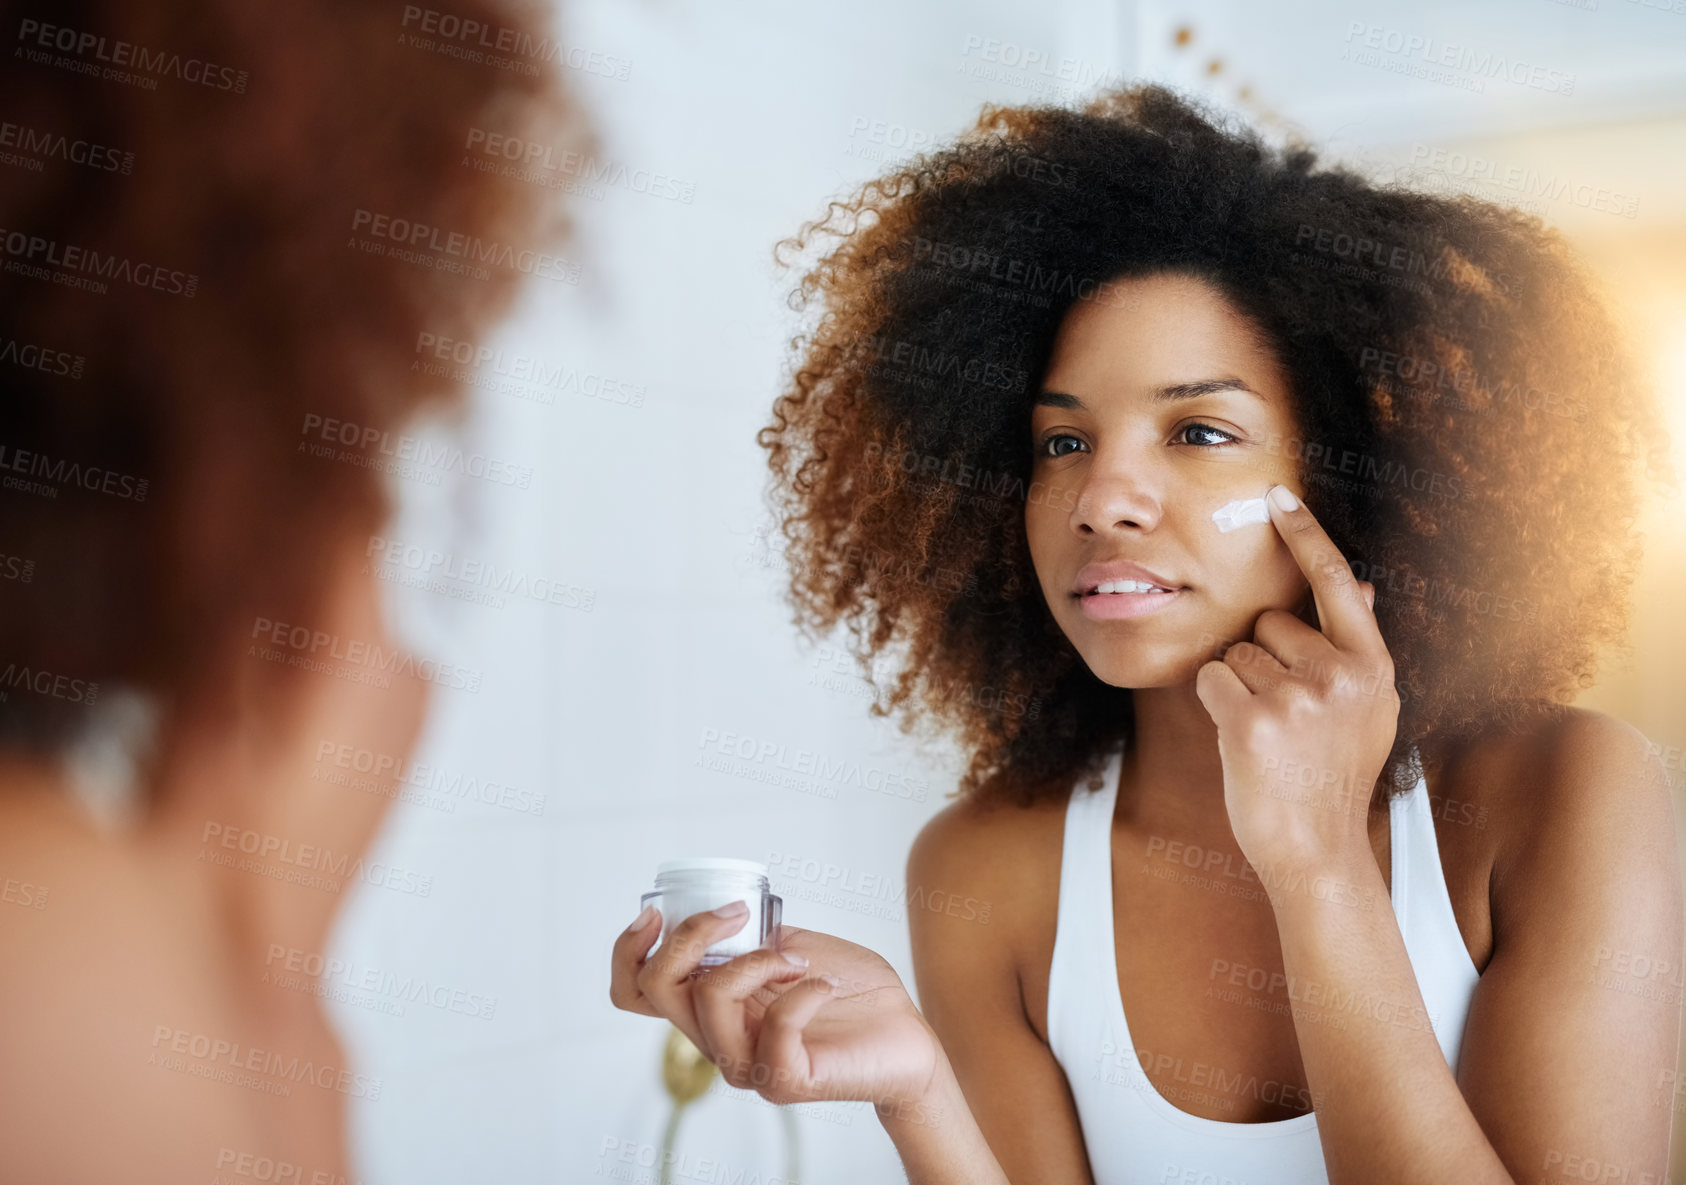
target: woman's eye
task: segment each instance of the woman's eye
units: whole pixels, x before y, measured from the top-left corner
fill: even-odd
[[[1178,434],[1179,442],[1193,445],[1197,447],[1212,448],[1222,447],[1238,441],[1238,437],[1209,425],[1200,423],[1191,423],[1180,429]],[[1220,438],[1216,440],[1190,440],[1185,437],[1192,431]]]
[[[1201,423],[1191,423],[1178,430],[1174,442],[1199,448],[1210,449],[1222,448],[1239,442],[1239,437],[1210,425]],[[1036,456],[1040,458],[1058,458],[1087,447],[1080,438],[1070,434],[1055,432],[1043,438],[1036,446]],[[1076,449],[1064,449],[1059,445],[1064,440],[1080,447]],[[1201,434],[1191,439],[1190,434]]]
[[[1059,457],[1069,454],[1049,447],[1059,441],[1073,441],[1080,445],[1084,442],[1071,434],[1053,433],[1043,439],[1037,446],[1036,452],[1038,457]]]

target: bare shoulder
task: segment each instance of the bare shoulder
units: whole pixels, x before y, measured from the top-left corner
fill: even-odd
[[[1037,1020],[1037,943],[1050,942],[1059,891],[1059,861],[1065,803],[1040,799],[1029,806],[959,799],[938,810],[920,831],[907,858],[907,913],[920,1009],[948,1055],[969,1108],[1009,1181],[1092,1182],[1070,1082]]]
[[[1056,904],[1064,802],[1040,801],[1028,807],[963,800],[950,801],[925,824],[912,845],[907,864],[908,917],[919,1006],[951,1060],[967,1104],[1009,1180],[1092,1181],[1076,1109],[1065,1072],[1033,1019],[1035,944],[1039,936],[1050,942]]]
[[[96,1146],[104,1141],[42,1140],[66,1114],[77,1113],[102,1130],[130,1131],[129,1123],[168,1126],[171,1106],[185,1106],[183,1077],[146,1065],[154,1026],[172,1018],[172,997],[156,989],[156,966],[170,966],[175,952],[159,942],[145,887],[122,852],[79,824],[66,805],[34,791],[8,788],[0,805],[0,857],[4,882],[0,912],[0,991],[9,1002],[0,1027],[0,1156],[23,1177],[44,1179],[72,1168],[77,1178],[123,1169]],[[130,1118],[120,1117],[123,1098],[129,1099]],[[91,1081],[85,1069],[101,1068]],[[153,1181],[139,1173],[129,1179]]]
[[[928,821],[914,841],[907,863],[908,915],[916,968],[941,964],[950,971],[966,968],[974,980],[988,979],[1002,1009],[1007,1009],[1044,1043],[1047,983],[1056,930],[1066,802],[1064,796],[1046,796],[1027,806],[956,799]],[[988,924],[970,926],[958,920],[968,914]],[[933,909],[939,901],[949,913]],[[942,973],[930,974],[934,986]],[[916,894],[923,909],[913,908]]]
[[[1498,825],[1492,835],[1492,909],[1496,932],[1532,913],[1591,897],[1582,881],[1577,892],[1559,892],[1572,888],[1565,878],[1599,869],[1598,883],[1610,891],[1630,892],[1672,881],[1675,867],[1674,815],[1666,775],[1655,746],[1637,728],[1613,716],[1590,709],[1569,708],[1516,733],[1494,734],[1463,746],[1455,761],[1455,785],[1493,813]]]
[[[1597,710],[1570,707],[1517,733],[1491,733],[1463,745],[1454,757],[1458,785],[1506,816],[1501,857],[1515,854],[1531,836],[1592,815],[1638,811],[1651,819],[1670,812],[1666,775],[1656,748],[1637,727]]]
[[[922,828],[911,846],[906,869],[908,892],[960,894],[974,899],[996,929],[997,937],[1016,932],[1037,915],[1036,904],[1051,891],[1057,893],[1057,877],[1063,833],[1064,801],[1041,800],[1027,807],[957,798],[937,812]]]
[[[1457,1071],[1458,1085],[1482,1129],[1519,1181],[1539,1175],[1531,1169],[1555,1149],[1589,1148],[1660,1181],[1666,1160],[1678,1040],[1678,970],[1682,962],[1682,903],[1672,803],[1659,755],[1639,730],[1605,713],[1580,709],[1555,714],[1514,735],[1482,742],[1470,759],[1481,767],[1483,787],[1500,805],[1491,883],[1493,950],[1471,1000]],[[1564,1065],[1583,1067],[1586,1072],[1564,1077]]]
[[[122,1179],[140,1184],[184,1179],[213,1170],[217,1148],[206,1140],[287,1151],[275,1133],[302,1126],[296,1100],[223,1087],[215,1078],[234,1081],[228,1056],[198,1056],[216,1040],[240,1043],[219,1048],[275,1048],[255,1036],[224,988],[226,971],[204,939],[212,906],[183,886],[159,882],[157,866],[136,845],[91,829],[66,803],[41,795],[0,793],[0,974],[0,990],[9,1005],[0,1021],[0,1159],[22,1179]],[[107,1136],[99,1140],[64,1140],[66,1115]],[[299,1100],[330,1093],[293,1088]]]
[[[146,921],[148,892],[121,848],[106,842],[79,819],[68,804],[42,793],[0,791],[0,902],[17,908],[0,910],[0,937],[13,952],[28,951],[34,958],[71,953],[79,947],[121,937]],[[39,977],[40,965],[26,960],[0,961],[0,982],[12,984]]]

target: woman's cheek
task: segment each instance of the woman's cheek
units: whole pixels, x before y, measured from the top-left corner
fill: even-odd
[[[1205,569],[1211,576],[1207,582],[1219,604],[1251,618],[1268,608],[1287,606],[1293,602],[1298,568],[1271,523],[1245,525],[1226,533],[1213,532],[1208,554],[1211,558]]]

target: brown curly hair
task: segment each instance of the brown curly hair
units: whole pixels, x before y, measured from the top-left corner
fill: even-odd
[[[444,367],[416,366],[420,335],[472,340],[504,310],[527,269],[497,264],[464,275],[461,244],[539,251],[566,240],[567,226],[548,190],[469,165],[466,147],[477,129],[536,143],[588,144],[547,35],[550,6],[514,0],[453,0],[448,15],[374,0],[324,0],[275,6],[225,0],[142,5],[92,1],[0,4],[0,22],[16,39],[0,88],[7,181],[0,195],[0,384],[0,696],[0,749],[48,758],[73,740],[114,686],[142,692],[161,708],[162,724],[216,720],[257,618],[312,623],[324,597],[330,548],[376,529],[389,509],[376,456],[336,464],[308,454],[309,424],[356,425],[360,442],[399,426],[421,407],[457,408],[457,383]],[[275,705],[295,702],[266,674]]]
[[[1638,460],[1654,480],[1674,483],[1659,412],[1584,267],[1541,219],[1467,197],[1429,196],[1325,166],[1302,144],[1280,148],[1159,86],[1106,92],[1081,109],[989,106],[958,141],[874,179],[778,246],[782,263],[827,243],[790,298],[810,319],[793,342],[793,376],[757,439],[769,452],[770,498],[788,544],[795,623],[812,637],[847,622],[849,649],[870,682],[874,655],[895,642],[902,662],[872,712],[953,732],[971,756],[958,794],[1025,804],[1063,794],[1132,730],[1131,691],[1100,682],[1057,627],[1039,589],[1025,537],[1024,500],[1048,495],[1030,481],[1029,408],[1062,318],[1077,300],[1121,300],[1115,280],[1174,271],[1211,282],[1262,331],[1289,374],[1300,438],[1276,444],[1298,463],[1308,503],[1361,578],[1376,584],[1376,616],[1394,659],[1403,708],[1382,784],[1402,793],[1421,771],[1419,746],[1520,725],[1590,685],[1599,646],[1622,641],[1637,562]]]

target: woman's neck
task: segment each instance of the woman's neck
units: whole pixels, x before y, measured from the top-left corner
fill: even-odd
[[[1217,728],[1190,682],[1175,686],[1138,689],[1132,693],[1134,726],[1132,740],[1123,753],[1115,819],[1140,832],[1210,847],[1229,848],[1235,845],[1224,800],[1223,768],[1219,752]]]

